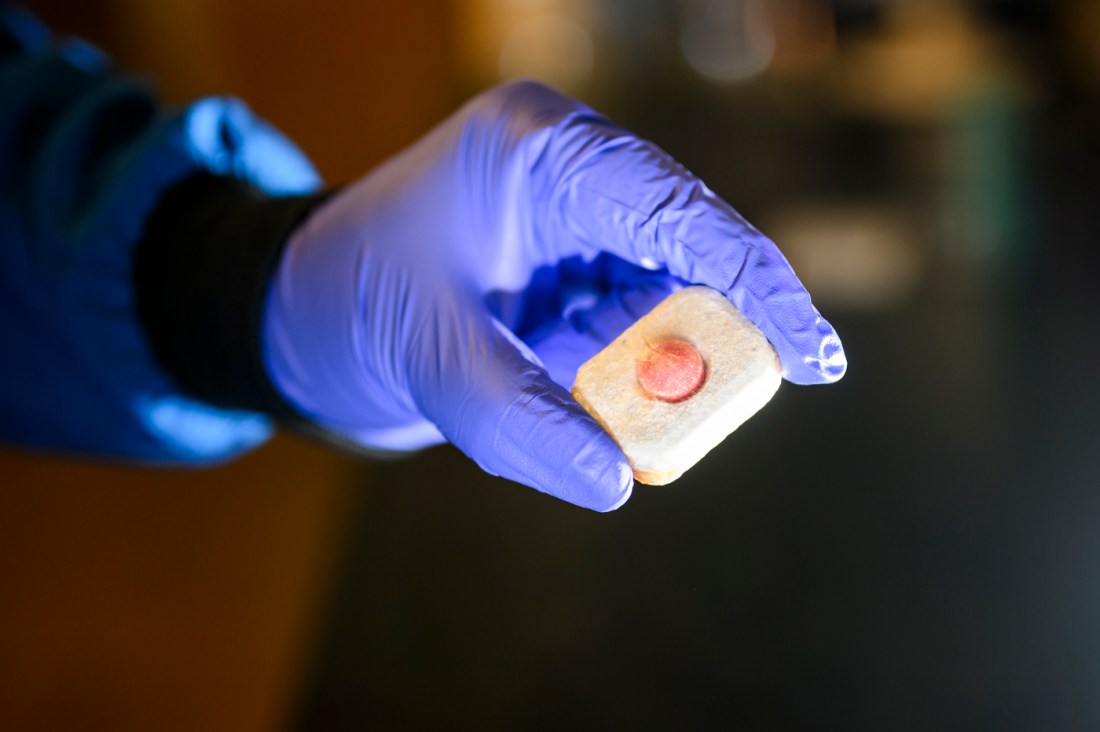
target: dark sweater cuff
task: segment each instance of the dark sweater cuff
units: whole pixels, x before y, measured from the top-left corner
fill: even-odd
[[[219,407],[257,411],[296,421],[297,414],[276,391],[263,365],[261,334],[264,303],[268,285],[290,234],[329,193],[304,196],[271,197],[246,181],[203,173],[189,177],[168,190],[150,216],[134,254],[133,278],[138,316],[156,359],[186,394]]]

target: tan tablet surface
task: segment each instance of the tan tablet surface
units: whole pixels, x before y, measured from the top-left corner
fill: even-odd
[[[771,399],[781,380],[777,356],[762,332],[738,311],[721,292],[699,285],[675,292],[579,369],[573,390],[574,397],[614,437],[630,461],[637,481],[658,486],[675,480]]]

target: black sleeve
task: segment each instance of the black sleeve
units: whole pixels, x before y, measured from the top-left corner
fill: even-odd
[[[280,396],[263,367],[260,334],[266,289],[290,233],[329,193],[289,197],[271,197],[245,181],[209,174],[197,174],[173,186],[158,202],[135,251],[133,273],[138,315],[156,359],[185,393],[219,407],[261,411],[286,420],[297,421],[297,414]]]

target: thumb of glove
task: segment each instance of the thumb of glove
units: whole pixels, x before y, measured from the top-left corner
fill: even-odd
[[[434,422],[446,438],[489,473],[518,482],[579,506],[603,512],[617,509],[629,498],[633,485],[632,469],[618,445],[563,387],[552,381],[533,352],[509,330],[486,312],[463,309],[452,310],[432,339],[434,354],[414,359],[431,370],[420,375],[421,388],[412,387],[424,415]]]

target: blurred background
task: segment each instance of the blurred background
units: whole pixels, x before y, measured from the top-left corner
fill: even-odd
[[[44,0],[25,3],[62,33],[80,34],[110,51],[123,67],[148,72],[173,104],[212,92],[238,95],[298,141],[333,185],[351,180],[408,144],[477,90],[516,76],[541,77],[672,152],[778,242],[842,337],[852,366],[843,382],[827,388],[783,387],[770,405],[673,487],[639,487],[623,510],[597,516],[488,476],[448,446],[396,463],[369,464],[285,436],[230,466],[200,471],[148,471],[0,450],[0,727],[7,729],[389,729],[1100,730],[1100,3],[1092,0],[410,0],[400,3],[267,0]]]

